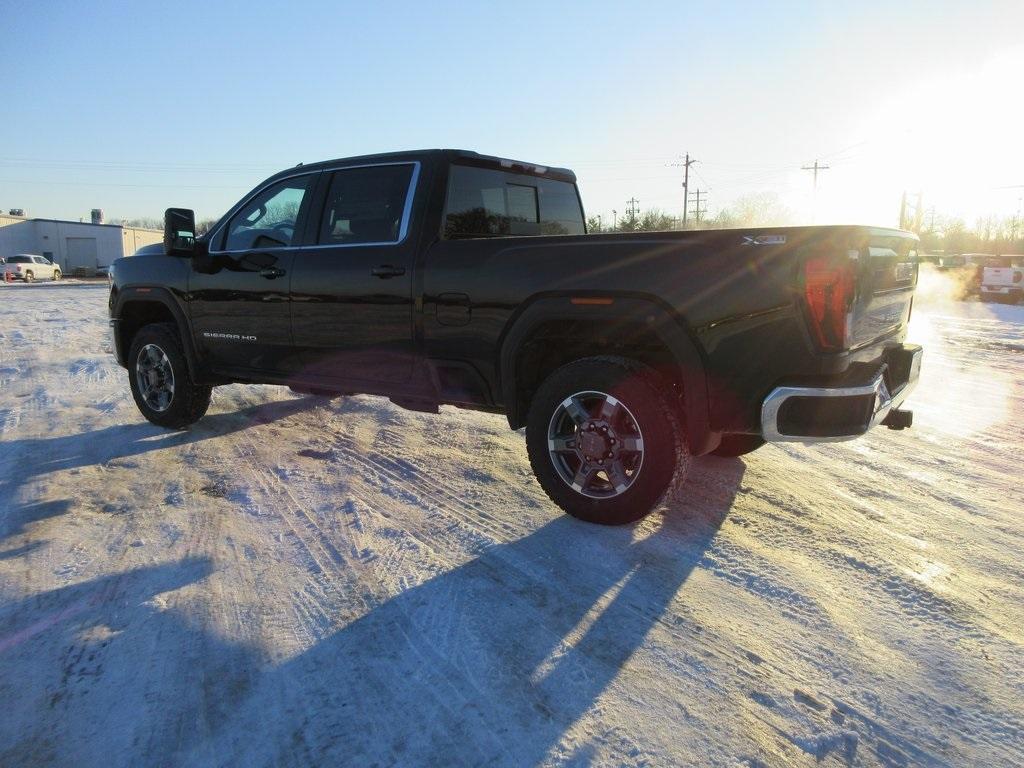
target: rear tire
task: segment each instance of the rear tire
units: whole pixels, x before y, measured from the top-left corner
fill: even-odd
[[[32,272],[30,271],[26,271],[24,279],[26,283],[32,283],[34,280],[34,276]]]
[[[172,324],[163,323],[144,326],[134,336],[128,357],[128,371],[131,390],[137,406],[144,417],[153,424],[167,428],[178,429],[198,421],[207,411],[211,399],[212,387],[195,385],[191,377],[176,326]]]
[[[527,422],[526,440],[530,462],[539,483],[550,498],[567,513],[582,520],[605,525],[621,525],[644,518],[674,488],[681,485],[689,465],[689,453],[680,420],[678,403],[669,394],[672,390],[648,367],[622,357],[589,357],[572,362],[555,370],[540,386],[531,400]]]
[[[723,435],[721,442],[717,448],[711,452],[713,455],[721,457],[738,457],[753,452],[767,443],[760,435],[737,434]]]

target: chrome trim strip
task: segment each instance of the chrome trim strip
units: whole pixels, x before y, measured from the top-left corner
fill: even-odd
[[[882,422],[890,411],[899,407],[917,384],[919,378],[923,349],[914,350],[907,383],[891,394],[884,380],[884,367],[869,384],[849,387],[823,388],[787,386],[777,387],[764,400],[761,411],[762,435],[767,442],[799,442],[807,444],[823,442],[840,442],[858,438]],[[778,429],[778,414],[783,404],[791,397],[809,397],[820,398],[865,396],[875,395],[875,403],[872,417],[864,430],[846,435],[824,437],[783,434]]]
[[[244,205],[270,187],[284,181],[302,176],[363,168],[402,165],[412,165],[413,169],[407,193],[397,240],[374,242],[342,244],[317,244],[301,246],[283,246],[260,250],[288,251],[319,248],[342,248],[391,246],[401,244],[407,236],[411,213],[421,166],[421,161],[402,161],[386,163],[371,163],[356,165],[343,165],[296,173],[286,176],[277,178],[255,190],[234,206],[222,220],[222,224],[218,225],[208,236],[208,241],[212,244],[234,216]],[[248,249],[234,250],[210,250],[209,254],[245,253]]]

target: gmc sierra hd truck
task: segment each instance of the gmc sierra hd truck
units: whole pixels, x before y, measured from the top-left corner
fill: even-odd
[[[110,271],[109,307],[116,360],[126,368],[133,397],[146,419],[167,428],[182,428],[205,415],[213,386],[236,382],[282,384],[307,394],[379,394],[406,408],[436,413],[441,404],[505,414],[512,429],[525,427],[528,456],[541,487],[563,510],[588,521],[616,525],[641,518],[682,481],[692,455],[740,456],[772,441],[818,442],[857,438],[879,423],[898,430],[911,424],[911,413],[899,408],[918,378],[922,349],[904,343],[917,277],[916,236],[898,230],[853,226],[588,234],[573,172],[456,150],[427,150],[342,159],[288,168],[260,184],[199,238],[192,210],[167,209],[163,248],[117,260]]]

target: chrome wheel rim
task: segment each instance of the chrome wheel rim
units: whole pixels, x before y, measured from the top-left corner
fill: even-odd
[[[547,439],[549,454],[557,473],[570,488],[589,498],[602,499],[612,498],[623,494],[635,483],[643,465],[644,441],[638,422],[625,404],[609,394],[596,391],[583,391],[567,397],[555,410],[549,423]]]
[[[138,356],[136,366],[136,380],[139,392],[146,405],[156,412],[163,412],[169,408],[174,396],[174,376],[172,366],[165,352],[155,344],[148,344],[141,349]]]

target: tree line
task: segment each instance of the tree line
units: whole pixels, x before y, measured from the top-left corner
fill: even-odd
[[[698,219],[691,213],[684,228],[680,217],[657,208],[635,213],[629,212],[619,218],[610,226],[605,217],[591,216],[587,218],[587,231],[593,233],[629,232],[782,226],[798,223],[798,216],[783,204],[774,193],[766,192],[742,197],[710,217],[704,216]],[[973,225],[969,225],[961,218],[949,216],[935,215],[926,218],[917,232],[921,239],[921,252],[943,252],[948,254],[981,253],[1000,255],[1009,254],[1024,254],[1024,220],[1019,216],[988,216],[977,219]]]

